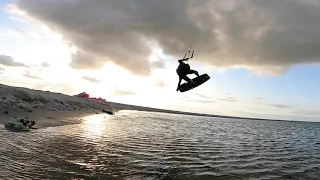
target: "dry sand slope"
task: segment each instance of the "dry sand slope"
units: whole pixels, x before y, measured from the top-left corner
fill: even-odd
[[[89,99],[57,93],[47,91],[35,90],[19,87],[14,87],[0,84],[0,121],[2,125],[8,118],[15,117],[28,117],[36,121],[36,127],[42,128],[43,127],[56,126],[63,125],[81,122],[80,118],[87,115],[101,113],[105,113],[112,114],[112,109],[110,105],[107,101]]]

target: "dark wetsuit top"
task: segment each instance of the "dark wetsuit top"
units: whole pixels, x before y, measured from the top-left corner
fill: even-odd
[[[190,67],[189,64],[184,64],[186,63],[181,62],[176,70],[177,74],[180,76],[185,76],[190,71]]]

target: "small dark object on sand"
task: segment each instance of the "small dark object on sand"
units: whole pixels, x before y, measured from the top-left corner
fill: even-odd
[[[9,112],[7,111],[2,112],[5,114],[9,114]]]
[[[114,115],[114,113],[110,111],[104,110],[101,111],[110,115]]]
[[[32,127],[35,125],[35,122],[27,117],[25,118],[19,118],[15,117],[6,121],[5,125],[5,129],[6,128],[10,130],[19,131],[30,131],[30,129],[37,129],[36,127]]]

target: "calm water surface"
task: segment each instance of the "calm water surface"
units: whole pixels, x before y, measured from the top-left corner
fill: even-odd
[[[103,115],[97,115],[88,117],[80,124],[41,129],[26,133],[9,132],[2,127],[0,129],[0,179],[126,179],[130,180],[137,179],[309,179],[320,179],[320,123],[293,122],[260,121],[189,116],[146,112],[123,111],[113,116]]]

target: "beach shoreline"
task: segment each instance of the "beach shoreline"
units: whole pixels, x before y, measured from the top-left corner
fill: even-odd
[[[238,117],[218,115],[187,112],[178,111],[146,107],[132,105],[93,99],[69,95],[54,92],[37,90],[21,87],[17,87],[0,84],[0,123],[4,124],[6,120],[15,117],[27,117],[34,120],[36,123],[36,127],[41,128],[66,125],[71,124],[80,123],[85,116],[97,114],[105,114],[112,115],[122,110],[130,110],[152,112],[168,113],[173,114],[221,118],[231,118],[255,120],[282,121],[290,121],[288,120],[284,120],[264,119],[256,118]]]

